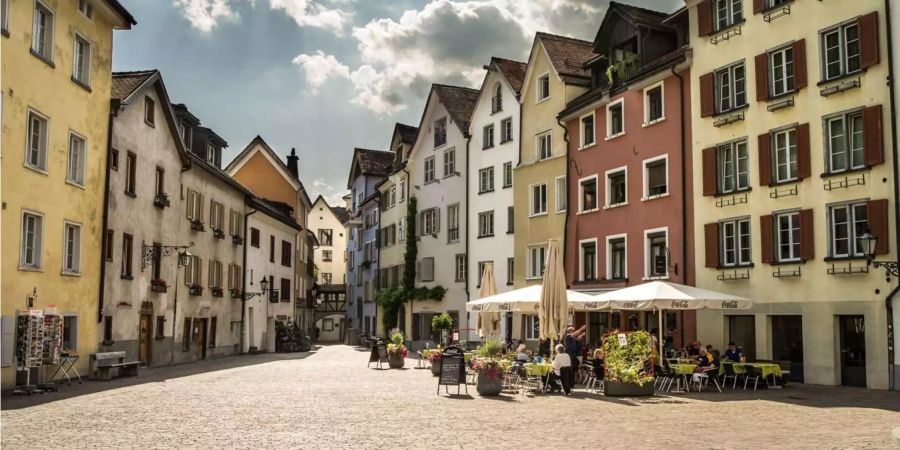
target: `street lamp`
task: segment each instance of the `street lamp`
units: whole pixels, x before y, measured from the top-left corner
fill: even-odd
[[[875,251],[878,237],[867,230],[865,233],[857,237],[859,243],[865,254],[868,265],[877,268],[884,268],[889,275],[900,276],[900,264],[896,261],[875,261]]]
[[[261,293],[264,294],[268,291],[268,282],[267,278],[264,277],[260,282],[261,287],[262,291]]]

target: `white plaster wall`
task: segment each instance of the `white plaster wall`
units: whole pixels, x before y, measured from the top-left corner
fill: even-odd
[[[316,201],[308,215],[309,230],[318,237],[320,229],[332,229],[332,246],[325,246],[320,242],[318,247],[314,251],[314,260],[318,269],[319,277],[317,281],[321,284],[324,283],[322,273],[332,273],[332,284],[341,284],[345,283],[346,268],[345,253],[347,242],[347,236],[343,225],[334,214],[325,200],[321,198]],[[326,249],[332,252],[332,262],[323,261],[323,253]]]

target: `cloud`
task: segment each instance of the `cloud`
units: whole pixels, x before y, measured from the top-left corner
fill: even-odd
[[[337,34],[342,33],[345,27],[349,22],[351,18],[351,14],[343,10],[335,8],[330,8],[311,0],[270,0],[270,7],[274,10],[282,10],[296,22],[299,27],[313,27],[320,28],[331,31]]]
[[[334,187],[328,184],[324,179],[325,178],[318,178],[313,181],[312,186],[316,188],[324,188],[325,190],[332,191],[334,190]]]
[[[232,20],[238,17],[237,13],[232,9],[230,0],[173,0],[173,4],[177,7],[182,8],[183,15],[186,17],[193,27],[203,32],[209,32],[218,24],[220,20]]]
[[[320,50],[311,55],[303,54],[299,55],[293,59],[293,64],[298,65],[305,73],[307,85],[313,94],[317,93],[319,88],[330,79],[339,78],[350,79],[351,75],[348,66],[341,63],[332,55],[327,55]]]

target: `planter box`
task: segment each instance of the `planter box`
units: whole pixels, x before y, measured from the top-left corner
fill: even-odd
[[[191,222],[191,230],[201,232],[205,231],[204,225],[202,221],[197,220]]]
[[[168,286],[164,284],[151,284],[151,291],[157,293],[166,293],[167,291]]]
[[[162,208],[169,207],[170,205],[170,201],[167,195],[163,193],[163,195],[156,196],[154,199],[154,205],[158,208]]]
[[[215,297],[222,297],[223,295],[223,290],[220,288],[211,288],[211,294]]]
[[[203,292],[203,288],[202,287],[198,287],[190,286],[189,291],[190,295],[196,296],[200,296]]]
[[[223,239],[225,238],[225,234],[224,230],[218,229],[214,229],[213,232],[214,237],[219,239]]]
[[[478,373],[477,378],[476,391],[482,396],[494,396],[499,395],[502,391],[502,375],[499,375],[497,378],[493,379],[487,374]]]
[[[238,299],[242,297],[242,294],[240,290],[238,289],[232,289],[230,292],[232,298],[236,298]]]
[[[627,397],[650,396],[654,395],[654,386],[653,382],[648,382],[641,386],[636,384],[616,382],[608,380],[604,382],[604,395],[614,397]]]
[[[232,241],[234,245],[242,245],[243,243],[243,237],[235,235],[233,236],[232,237]]]
[[[404,367],[405,359],[398,354],[389,354],[388,361],[390,369],[399,369]]]

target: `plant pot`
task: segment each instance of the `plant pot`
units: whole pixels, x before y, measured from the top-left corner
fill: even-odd
[[[432,375],[437,376],[441,375],[440,374],[441,368],[441,364],[440,360],[436,360],[431,363],[431,371]]]
[[[502,377],[491,378],[487,373],[478,373],[477,378],[476,391],[482,396],[498,396],[502,391]]]
[[[642,386],[632,383],[625,383],[606,380],[604,383],[604,395],[614,397],[627,397],[650,396],[654,395],[654,386],[653,382],[647,382]]]
[[[404,367],[405,359],[399,354],[389,354],[388,359],[389,367],[393,369],[399,369]]]

